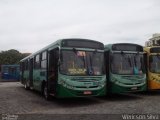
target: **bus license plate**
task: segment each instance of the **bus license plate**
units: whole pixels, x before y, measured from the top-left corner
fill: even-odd
[[[85,95],[89,95],[93,93],[90,91],[84,91],[83,94]]]
[[[131,90],[137,90],[137,87],[132,87]]]

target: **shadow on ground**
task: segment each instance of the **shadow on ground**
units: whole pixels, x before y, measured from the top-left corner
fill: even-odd
[[[156,96],[160,95],[160,90],[154,90],[150,91],[137,92],[133,93],[136,95],[140,95],[149,96]]]
[[[135,94],[128,93],[124,93],[122,94],[111,94],[101,97],[97,97],[97,98],[108,101],[122,101],[135,100],[142,99],[142,97],[138,96]]]
[[[86,97],[70,98],[58,98],[52,97],[50,101],[45,100],[45,99],[40,92],[39,92],[32,90],[25,90],[23,86],[19,86],[21,87],[17,88],[25,94],[28,94],[33,97],[36,98],[31,102],[38,104],[45,105],[49,105],[51,103],[55,105],[55,104],[59,106],[66,107],[74,107],[85,106],[94,104],[98,104],[102,102],[97,99],[94,98],[96,97]]]

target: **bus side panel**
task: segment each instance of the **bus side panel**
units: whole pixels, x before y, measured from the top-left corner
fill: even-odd
[[[104,86],[102,89],[98,90],[92,90],[92,94],[88,95],[85,95],[84,92],[86,90],[80,90],[82,91],[78,90],[75,90],[77,91],[69,89],[64,87],[61,85],[57,85],[57,96],[55,97],[60,98],[64,98],[79,97],[84,97],[99,96],[104,96],[106,93],[106,89]]]
[[[146,91],[146,84],[142,86],[137,87],[137,90],[132,90],[132,87],[123,87],[116,85],[113,83],[112,82],[110,89],[110,93],[119,93],[132,92],[145,91]]]
[[[150,90],[156,90],[160,89],[160,80],[159,82],[160,78],[159,74],[151,73],[149,69],[149,58],[150,54],[148,52],[147,57],[147,89]]]
[[[155,74],[155,73],[148,72],[148,89],[151,90],[156,90],[160,89],[160,78],[159,74]]]
[[[46,76],[46,71],[40,70],[42,69],[36,69],[38,70],[33,70],[33,85],[35,90],[41,91],[42,89],[42,84],[43,80],[46,80],[45,74]]]

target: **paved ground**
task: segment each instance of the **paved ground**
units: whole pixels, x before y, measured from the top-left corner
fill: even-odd
[[[33,91],[28,91],[24,89],[23,85],[22,85],[18,82],[0,82],[0,112],[2,115],[9,114],[24,114],[29,116],[30,115],[41,114],[39,115],[46,114],[50,115],[69,114],[67,115],[63,115],[65,119],[66,118],[72,115],[90,115],[90,117],[96,118],[96,114],[156,114],[160,113],[160,92],[139,93],[118,95],[114,95],[105,97],[83,98],[69,99],[55,99],[54,97],[52,101],[47,101],[42,97],[40,93]],[[42,117],[44,120],[43,116]]]

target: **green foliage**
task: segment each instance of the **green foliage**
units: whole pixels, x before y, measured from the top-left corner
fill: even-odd
[[[25,57],[29,55],[29,53],[24,53],[24,54],[19,52],[19,51],[12,49],[11,49],[7,51],[1,51],[0,54],[0,65],[5,64],[19,64],[19,61]]]

